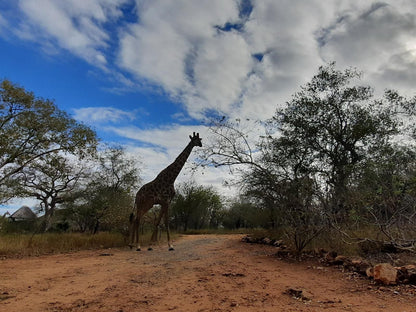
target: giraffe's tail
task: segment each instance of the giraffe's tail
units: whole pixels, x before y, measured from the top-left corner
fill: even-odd
[[[129,216],[129,220],[130,224],[134,221],[136,209],[137,205],[135,201],[134,204],[133,209]]]

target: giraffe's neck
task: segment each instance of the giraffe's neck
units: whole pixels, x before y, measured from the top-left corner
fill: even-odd
[[[175,161],[162,171],[159,174],[157,178],[162,178],[166,181],[173,184],[182,169],[186,162],[193,148],[193,146],[191,142],[190,142],[175,160]]]

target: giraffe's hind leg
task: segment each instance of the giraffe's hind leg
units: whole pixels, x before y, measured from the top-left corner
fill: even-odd
[[[142,250],[140,246],[140,217],[138,217],[136,223],[137,221],[136,226],[136,251],[140,251]]]
[[[132,227],[130,243],[129,245],[131,250],[132,249],[135,248],[136,251],[141,251],[140,240],[139,231],[140,233],[140,223],[141,217],[139,213],[137,213],[132,221]]]
[[[140,217],[136,217],[135,224],[135,233],[134,231],[135,238],[134,240],[136,248],[136,251],[141,251],[139,235],[140,229]]]
[[[146,212],[148,212],[153,206],[153,201],[151,200],[139,200],[137,205],[136,224],[135,238],[136,246],[136,251],[141,251],[140,240],[140,226],[142,218]]]
[[[164,214],[164,210],[162,209],[161,209],[157,218],[155,221],[154,226],[153,232],[151,238],[151,242],[150,240],[151,245],[150,245],[148,250],[152,250],[152,245],[156,243],[158,241],[159,227],[161,221]]]
[[[164,219],[167,235],[167,236],[169,251],[173,251],[174,249],[170,239],[169,219],[169,214],[168,212],[169,204],[167,204],[163,207],[162,208]]]
[[[130,249],[133,249],[137,244],[137,239],[136,241],[138,228],[137,216],[133,213],[131,213],[129,219],[129,245]]]

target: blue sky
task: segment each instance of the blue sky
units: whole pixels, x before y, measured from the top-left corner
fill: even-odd
[[[148,181],[173,160],[187,143],[189,134],[197,130],[205,140],[209,140],[203,123],[209,113],[214,111],[232,118],[259,120],[270,118],[278,106],[282,106],[299,87],[311,79],[319,66],[334,60],[340,69],[352,66],[364,71],[363,82],[373,86],[377,95],[387,88],[396,89],[405,95],[415,95],[414,83],[416,79],[416,4],[414,0],[376,1],[334,0],[323,1],[271,0],[73,0],[0,0],[0,77],[9,79],[42,97],[55,100],[58,106],[95,129],[104,142],[119,142],[144,163],[143,178]],[[222,189],[222,182],[229,174],[224,170],[214,169],[193,175],[185,168],[179,179],[183,181],[193,178],[200,183],[214,186],[228,194],[234,191]]]

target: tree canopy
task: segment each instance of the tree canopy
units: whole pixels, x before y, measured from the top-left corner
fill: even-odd
[[[0,84],[0,182],[1,188],[0,201],[4,201],[13,196],[9,191],[14,182],[13,177],[34,161],[48,154],[62,152],[66,152],[82,156],[95,150],[97,143],[96,133],[88,127],[78,122],[56,106],[53,101],[41,98],[8,80],[2,80]]]
[[[220,223],[222,215],[223,205],[220,197],[214,189],[198,185],[193,182],[180,185],[177,194],[172,204],[172,210],[171,215],[174,228],[186,231],[190,229],[217,228]]]
[[[213,123],[210,129],[213,135],[212,144],[206,144],[201,152],[201,159],[205,165],[224,166],[245,168],[239,171],[238,181],[245,196],[255,203],[257,211],[269,211],[270,227],[281,227],[299,251],[324,230],[349,226],[352,221],[375,226],[389,239],[405,234],[399,229],[405,224],[414,225],[416,214],[414,176],[415,130],[414,122],[416,98],[407,99],[393,90],[387,90],[382,98],[375,98],[371,87],[360,84],[361,73],[355,69],[338,70],[333,62],[319,68],[317,74],[306,84],[284,105],[279,105],[274,116],[268,120],[259,122],[265,125],[265,133],[256,139],[242,126],[240,119],[233,122],[224,117]]]

